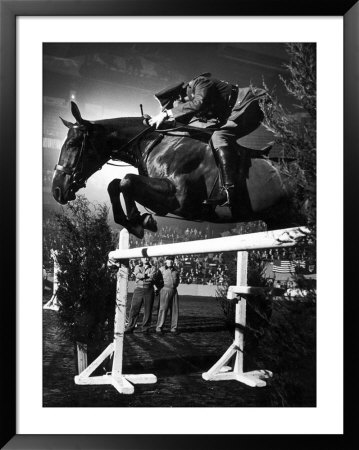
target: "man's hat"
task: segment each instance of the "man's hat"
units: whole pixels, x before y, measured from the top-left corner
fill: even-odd
[[[155,96],[159,101],[162,107],[170,109],[173,108],[173,102],[182,94],[183,94],[185,87],[185,83],[181,82],[182,83],[176,83],[178,84],[166,88],[155,95]]]
[[[204,77],[209,78],[213,75],[209,72],[205,72],[203,73],[202,73],[198,75],[195,77],[193,78],[195,79],[200,77]]]
[[[167,256],[166,258],[165,256],[165,261],[169,260],[174,261],[174,257],[172,256]]]

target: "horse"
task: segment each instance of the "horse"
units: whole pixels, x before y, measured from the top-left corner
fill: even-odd
[[[83,119],[77,105],[71,101],[71,112],[77,122],[72,123],[60,118],[69,131],[61,149],[58,162],[55,166],[52,183],[52,193],[55,200],[62,205],[74,200],[79,189],[86,186],[87,180],[109,160],[120,160],[138,169],[138,174],[127,174],[121,179],[116,178],[109,183],[108,192],[111,202],[115,222],[124,227],[132,234],[141,239],[144,235],[144,230],[157,231],[157,225],[154,215],[164,216],[171,214],[187,220],[229,223],[263,220],[269,229],[303,225],[306,219],[292,204],[293,194],[290,184],[290,177],[285,175],[278,164],[270,160],[263,152],[250,150],[238,145],[238,180],[236,188],[238,201],[230,208],[203,205],[203,201],[222,188],[219,173],[210,144],[211,130],[188,126],[179,126],[174,128],[154,130],[143,117],[127,117],[90,121]],[[143,206],[148,212],[140,214],[135,202]],[[127,213],[122,208],[120,199],[122,193]]]

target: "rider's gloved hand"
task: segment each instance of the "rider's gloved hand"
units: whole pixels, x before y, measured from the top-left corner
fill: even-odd
[[[157,115],[151,118],[148,122],[150,126],[151,126],[155,125],[156,129],[167,119],[168,119],[168,114],[166,110],[164,111],[162,111]]]

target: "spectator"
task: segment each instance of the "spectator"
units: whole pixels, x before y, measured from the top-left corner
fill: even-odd
[[[150,264],[150,260],[147,258],[141,258],[140,264],[136,265],[134,271],[136,282],[136,286],[133,294],[130,311],[128,324],[125,330],[125,333],[133,333],[135,328],[141,308],[143,302],[144,305],[144,309],[142,325],[142,333],[148,333],[151,325],[151,321],[154,298],[154,285],[156,272],[156,268]]]
[[[173,264],[173,257],[166,257],[165,266],[161,266],[159,273],[161,274],[163,282],[163,286],[160,290],[160,304],[156,328],[156,333],[162,333],[167,314],[170,310],[171,318],[171,324],[170,331],[173,333],[178,333],[177,326],[178,328],[179,304],[179,300],[177,291],[177,287],[179,283],[179,274]]]

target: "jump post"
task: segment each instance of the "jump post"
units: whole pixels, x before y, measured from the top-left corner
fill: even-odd
[[[75,377],[75,384],[111,384],[117,389],[119,393],[130,394],[134,392],[133,384],[155,383],[157,379],[154,374],[122,375],[123,347],[128,283],[129,259],[145,257],[171,256],[189,254],[198,254],[231,251],[237,251],[237,285],[229,288],[227,298],[236,299],[235,322],[235,332],[234,341],[220,359],[206,372],[202,374],[203,379],[210,381],[236,380],[252,387],[261,387],[266,385],[265,379],[271,377],[272,373],[267,370],[254,371],[245,373],[243,369],[244,336],[242,330],[246,323],[246,300],[242,295],[259,293],[261,289],[247,286],[247,273],[248,251],[275,248],[291,247],[311,232],[305,226],[285,229],[211,239],[129,249],[129,235],[126,229],[121,229],[119,248],[109,253],[109,261],[107,265],[119,267],[117,278],[116,307],[114,329],[114,340],[85,370]],[[107,358],[113,354],[112,372],[102,376],[91,376],[95,369]],[[227,365],[232,358],[234,358],[233,368]]]

